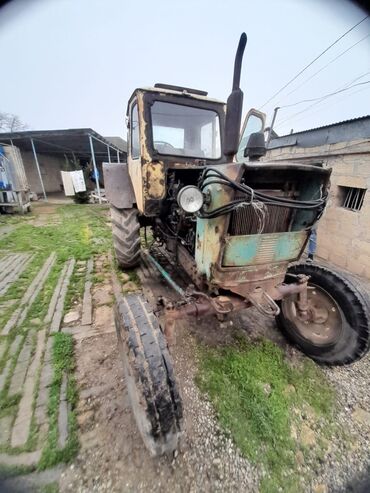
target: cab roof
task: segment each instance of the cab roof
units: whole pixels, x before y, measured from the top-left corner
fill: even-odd
[[[190,99],[194,99],[200,101],[205,101],[225,105],[224,102],[207,96],[208,93],[204,91],[177,86],[173,86],[165,84],[155,84],[155,87],[139,87],[134,90],[128,102],[127,109],[127,113],[132,100],[135,96],[137,92],[149,92],[156,93],[164,95],[168,94],[169,95],[185,96]]]

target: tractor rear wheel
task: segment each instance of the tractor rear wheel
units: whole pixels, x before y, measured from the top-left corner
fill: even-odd
[[[115,306],[115,322],[120,353],[122,359],[127,389],[136,423],[145,445],[150,452],[154,456],[173,452],[177,447],[182,428],[182,402],[174,375],[173,367],[166,340],[161,330],[157,319],[142,295],[132,294],[123,297]]]
[[[141,245],[140,236],[140,227],[138,219],[138,212],[136,208],[126,209],[119,209],[113,206],[111,206],[112,229],[115,252],[118,264],[122,268],[132,268],[139,264],[140,256],[140,249]]]
[[[363,357],[369,349],[370,343],[370,305],[368,297],[357,283],[356,287],[349,279],[338,273],[314,264],[298,264],[289,268],[285,282],[290,283],[295,282],[293,275],[303,274],[311,277],[308,283],[308,318],[302,317],[299,312],[297,303],[299,295],[295,294],[283,299],[280,303],[281,311],[277,318],[277,324],[292,342],[299,346],[302,351],[316,361],[332,365],[349,364]]]

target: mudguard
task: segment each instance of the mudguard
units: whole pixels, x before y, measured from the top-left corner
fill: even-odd
[[[106,197],[113,206],[119,209],[128,209],[132,207],[135,202],[135,196],[128,170],[128,165],[125,163],[103,163],[103,170],[105,189]]]

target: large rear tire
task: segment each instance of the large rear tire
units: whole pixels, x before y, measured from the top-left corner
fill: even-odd
[[[140,249],[141,245],[140,236],[140,227],[138,219],[138,212],[136,208],[126,209],[119,209],[113,206],[111,206],[112,229],[115,252],[118,264],[122,268],[132,268],[138,265],[140,258]]]
[[[314,264],[298,264],[289,268],[285,282],[290,283],[295,282],[293,275],[303,274],[310,276],[308,294],[309,316],[308,321],[301,317],[297,305],[298,295],[292,295],[285,298],[280,302],[281,311],[277,318],[277,324],[291,341],[297,345],[303,352],[316,361],[333,365],[348,364],[360,359],[368,352],[370,344],[370,305],[368,297],[364,290],[357,283],[356,287],[349,279],[338,273]]]
[[[182,403],[177,384],[174,376],[173,367],[166,340],[160,329],[158,321],[142,295],[131,294],[124,297],[117,303],[115,311],[115,321],[120,352],[123,363],[127,388],[133,412],[138,429],[147,448],[153,456],[172,452],[177,448],[182,426]]]

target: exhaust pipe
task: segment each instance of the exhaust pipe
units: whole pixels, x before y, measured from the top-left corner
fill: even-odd
[[[245,33],[242,33],[239,42],[235,58],[232,91],[228,98],[227,103],[225,127],[225,137],[224,154],[229,157],[230,161],[232,160],[238,149],[239,143],[240,132],[242,113],[243,97],[243,93],[240,88],[240,84],[242,61],[247,41],[247,37]]]

